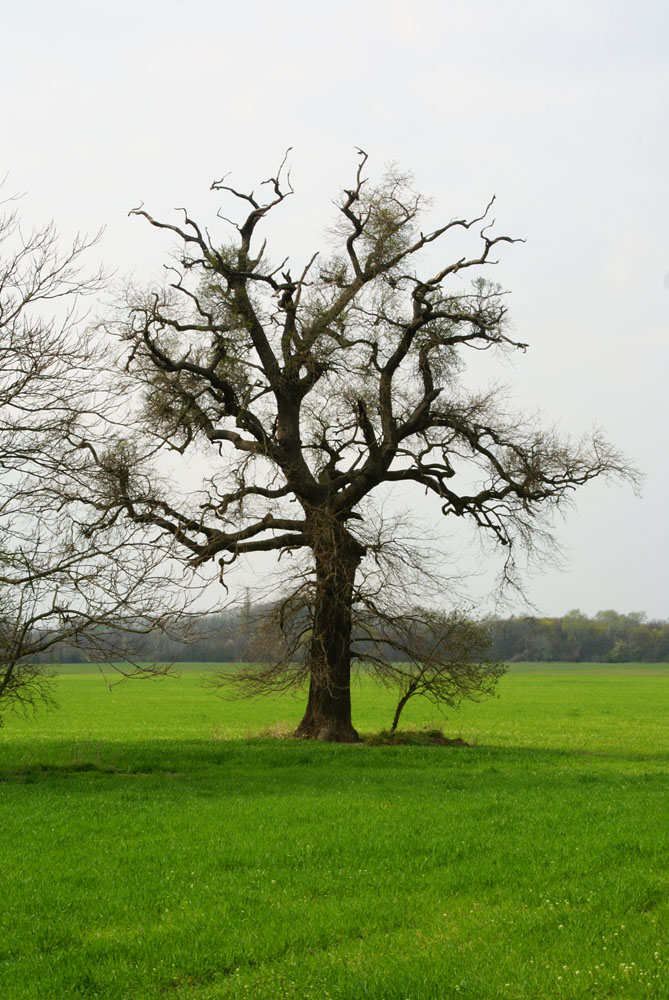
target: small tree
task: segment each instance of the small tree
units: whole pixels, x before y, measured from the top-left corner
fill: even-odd
[[[244,208],[240,222],[223,236],[213,237],[185,211],[180,223],[158,221],[141,207],[133,212],[177,240],[177,253],[164,286],[130,293],[124,308],[107,326],[129,346],[127,369],[131,391],[143,388],[143,403],[135,416],[134,466],[119,462],[114,503],[136,524],[153,526],[174,539],[194,566],[218,559],[222,572],[242,555],[306,551],[311,574],[311,623],[305,636],[309,695],[297,735],[340,741],[355,741],[350,694],[351,644],[358,582],[376,552],[374,500],[381,486],[416,484],[436,499],[444,517],[466,520],[506,553],[504,578],[514,581],[517,550],[531,551],[550,536],[551,513],[565,505],[576,489],[597,476],[631,477],[625,459],[598,434],[574,443],[541,428],[525,416],[506,413],[501,390],[467,391],[461,379],[468,351],[525,351],[509,333],[504,292],[478,273],[495,262],[494,252],[515,240],[493,232],[488,209],[475,219],[454,219],[429,230],[421,228],[422,201],[407,178],[391,168],[376,187],[365,178],[366,154],[362,153],[353,184],[341,194],[331,252],[315,255],[295,272],[286,263],[273,264],[256,234],[293,191],[282,169],[266,183],[267,200],[217,181],[211,188]],[[147,482],[138,456],[156,449],[184,455],[207,449],[208,475],[195,492],[180,492],[173,483]],[[462,235],[465,249],[435,264],[436,245]],[[461,281],[470,272],[477,276],[468,289]]]
[[[424,697],[439,708],[458,708],[463,700],[478,701],[493,694],[498,680],[507,669],[503,662],[491,656],[491,638],[485,627],[457,611],[446,614],[416,608],[412,613],[394,617],[391,621],[385,621],[381,635],[392,648],[397,659],[379,655],[371,657],[377,673],[385,683],[397,688],[400,695],[389,732],[395,732],[403,709],[412,697]]]
[[[22,228],[13,199],[8,199],[0,216],[0,725],[4,709],[34,706],[37,701],[50,699],[47,672],[35,659],[60,645],[84,648],[90,657],[114,657],[118,633],[143,633],[159,625],[172,626],[184,597],[165,587],[164,547],[131,522],[97,526],[91,522],[88,503],[93,487],[81,441],[102,429],[101,410],[105,405],[101,352],[82,333],[76,311],[82,297],[98,292],[104,280],[101,273],[85,275],[80,266],[90,244],[80,239],[61,251],[53,223],[28,232]],[[103,473],[95,469],[96,491]]]

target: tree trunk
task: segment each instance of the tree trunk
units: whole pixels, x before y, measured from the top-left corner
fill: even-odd
[[[359,736],[352,724],[350,695],[352,607],[355,574],[365,550],[338,521],[321,514],[310,527],[316,567],[316,588],[313,627],[309,654],[310,682],[308,701],[304,716],[295,732],[295,736],[335,742],[359,742]]]
[[[389,731],[391,734],[395,732],[399,723],[399,719],[404,707],[408,701],[415,693],[416,689],[416,684],[412,684],[405,693],[401,696],[397,706],[392,724]]]

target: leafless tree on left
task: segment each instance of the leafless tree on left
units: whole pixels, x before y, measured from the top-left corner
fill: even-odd
[[[23,228],[15,198],[0,200],[0,725],[4,711],[51,700],[48,669],[34,660],[53,647],[83,647],[91,658],[112,660],[121,655],[118,637],[123,634],[123,659],[128,657],[128,635],[139,635],[156,628],[178,629],[186,622],[191,589],[169,587],[166,548],[134,525],[96,522],[90,513],[87,451],[96,443],[103,458],[109,423],[123,418],[119,411],[110,411],[108,368],[93,338],[84,332],[83,302],[103,288],[105,277],[101,271],[85,272],[85,260],[96,240],[77,238],[63,249],[53,222],[30,230]],[[136,663],[116,668],[126,673],[161,672],[165,667]],[[104,462],[96,467],[96,490],[103,488]]]

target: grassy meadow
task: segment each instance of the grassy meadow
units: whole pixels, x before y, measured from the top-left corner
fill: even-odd
[[[0,993],[3,1000],[55,1000],[72,997],[201,1000],[228,998],[343,1000],[543,1000],[547,998],[659,998],[669,997],[669,670],[667,666],[516,665],[499,685],[500,698],[441,717],[427,702],[408,704],[400,727],[439,726],[472,744],[468,747],[325,745],[279,738],[299,721],[302,697],[223,701],[207,686],[204,665],[190,665],[181,677],[109,685],[91,668],[62,668],[55,685],[59,709],[28,719],[9,716],[0,732]],[[390,725],[394,695],[361,677],[354,689],[354,724],[365,735]]]

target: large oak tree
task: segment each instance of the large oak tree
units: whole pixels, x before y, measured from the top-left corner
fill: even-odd
[[[362,151],[353,184],[341,194],[330,246],[296,268],[271,262],[259,233],[293,191],[284,167],[264,184],[265,197],[232,188],[223,178],[211,187],[243,210],[236,224],[225,219],[226,234],[216,238],[184,210],[176,222],[159,221],[141,207],[133,212],[175,239],[178,247],[163,287],[130,292],[124,311],[107,325],[129,345],[126,373],[133,387],[144,387],[134,442],[108,452],[106,472],[115,476],[114,503],[138,524],[150,525],[176,540],[195,566],[218,559],[222,570],[242,555],[300,549],[308,553],[313,574],[305,667],[309,677],[308,702],[297,735],[337,741],[354,741],[350,691],[352,613],[361,569],[370,553],[369,500],[383,484],[417,484],[437,499],[443,516],[468,521],[506,551],[505,573],[512,576],[516,549],[529,547],[549,529],[551,512],[568,500],[576,488],[601,475],[630,475],[623,458],[598,435],[574,443],[522,416],[508,413],[498,390],[468,391],[461,380],[468,351],[525,350],[508,332],[505,295],[482,276],[500,249],[515,240],[495,233],[487,210],[476,219],[453,219],[432,229],[420,228],[424,205],[407,178],[390,169],[376,186],[365,177],[367,157]],[[148,448],[196,455],[208,468],[200,488],[189,494],[149,476],[139,461]],[[440,247],[461,235],[465,249],[442,259]]]

